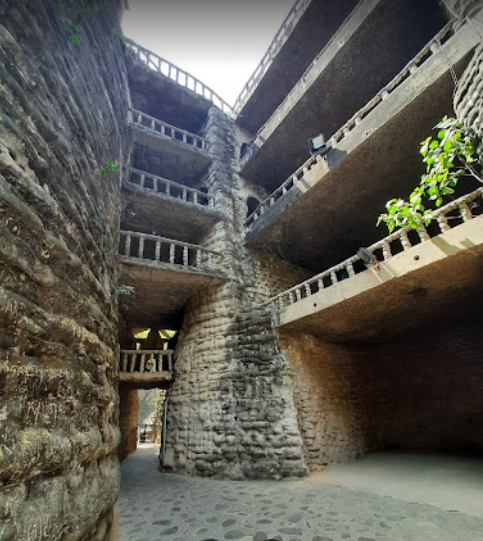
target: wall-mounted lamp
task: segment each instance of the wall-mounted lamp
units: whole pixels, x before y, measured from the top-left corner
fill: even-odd
[[[311,155],[317,154],[327,148],[326,145],[325,139],[323,135],[324,134],[320,134],[316,137],[308,139],[309,147]]]

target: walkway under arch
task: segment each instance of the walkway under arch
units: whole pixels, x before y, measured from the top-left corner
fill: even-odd
[[[119,502],[119,541],[183,541],[224,540],[260,541],[275,539],[282,541],[440,541],[481,541],[483,529],[483,462],[481,458],[444,455],[400,453],[380,453],[366,456],[356,462],[332,467],[303,479],[277,481],[223,481],[159,473],[157,469],[157,445],[143,445],[122,464],[122,481]]]

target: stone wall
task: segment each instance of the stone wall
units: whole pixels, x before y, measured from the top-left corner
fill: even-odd
[[[483,384],[482,349],[477,337],[482,319],[476,315],[467,320],[447,322],[438,326],[429,322],[424,330],[415,331],[385,343],[332,344],[308,335],[296,336],[280,333],[282,350],[290,360],[299,425],[303,437],[305,460],[310,470],[322,469],[328,463],[341,462],[355,458],[365,452],[389,447],[440,450],[474,451],[483,449],[483,400],[479,390]]]
[[[176,352],[176,380],[169,393],[168,404],[166,452],[164,463],[165,470],[205,476],[228,477],[235,479],[247,477],[265,477],[278,478],[285,475],[300,475],[306,473],[290,387],[288,362],[279,352],[269,316],[253,312],[253,303],[266,298],[306,278],[307,272],[270,257],[245,250],[242,243],[243,223],[246,217],[246,196],[242,181],[236,173],[237,149],[233,123],[213,107],[209,114],[206,133],[213,161],[206,181],[209,191],[215,198],[215,207],[223,212],[223,220],[214,226],[203,242],[204,246],[223,253],[225,257],[223,268],[227,275],[226,283],[209,288],[190,300],[186,309]]]
[[[119,387],[119,396],[120,400],[119,413],[119,425],[121,436],[121,441],[118,450],[118,456],[121,461],[125,460],[129,454],[135,451],[137,447],[139,398],[137,389],[130,389],[121,384]]]
[[[99,1],[100,10],[81,25],[79,45],[74,44],[51,1],[15,2],[0,0],[0,461],[0,541],[38,541],[50,539],[99,541],[106,538],[119,486],[117,368],[118,356],[115,254],[117,247],[120,200],[118,175],[99,176],[98,172],[108,159],[122,165],[126,148],[127,82],[119,34],[120,1]],[[75,12],[77,2],[66,2]]]

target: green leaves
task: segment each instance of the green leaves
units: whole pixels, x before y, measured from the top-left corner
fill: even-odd
[[[89,0],[72,0],[70,3],[65,0],[56,0],[56,10],[64,28],[70,35],[72,43],[76,46],[80,44],[81,40],[80,34],[81,30],[81,25],[85,24],[93,15],[99,11],[99,6],[97,2]]]
[[[481,173],[473,166],[479,162],[474,150],[479,142],[477,135],[469,130],[465,130],[459,121],[453,118],[446,117],[434,128],[438,129],[437,140],[430,136],[421,143],[420,152],[426,165],[426,172],[421,178],[419,186],[410,194],[408,203],[401,199],[394,199],[386,202],[386,213],[380,215],[377,224],[386,223],[390,233],[396,228],[410,226],[415,229],[422,223],[429,224],[433,218],[434,211],[425,208],[422,202],[425,197],[437,208],[443,204],[443,198],[454,193],[454,188],[462,175],[470,175],[483,183]]]
[[[117,292],[118,294],[128,296],[134,293],[134,286],[126,285],[127,284],[122,284],[118,286]]]
[[[102,177],[106,176],[110,173],[118,173],[118,169],[114,162],[112,160],[108,160],[98,171],[98,175]]]

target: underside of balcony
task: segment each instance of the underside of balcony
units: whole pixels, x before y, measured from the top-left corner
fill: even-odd
[[[251,158],[243,162],[242,177],[262,186],[271,192],[309,157],[308,139],[322,133],[328,138],[393,78],[447,22],[446,14],[435,0],[370,0],[360,2],[328,44],[316,58],[272,116],[257,133],[246,156]]]
[[[386,201],[395,197],[407,197],[424,171],[418,143],[432,133],[432,129],[445,114],[452,115],[452,100],[454,83],[449,69],[452,61],[458,75],[464,69],[479,38],[476,31],[466,25],[444,44],[444,53],[438,50],[379,103],[330,149],[325,159],[318,162],[282,196],[266,206],[262,215],[250,224],[245,237],[246,244],[253,248],[268,249],[294,264],[319,272],[350,256],[361,246],[368,246],[385,235],[382,227],[375,229],[377,217],[383,210]]]
[[[471,314],[482,315],[481,300],[483,292],[483,216],[478,216],[462,224],[380,263],[379,268],[372,268],[325,288],[297,300],[280,311],[280,329],[284,334],[307,333],[335,343],[356,343],[386,341],[402,333],[409,337],[412,332],[443,321],[467,317]]]

